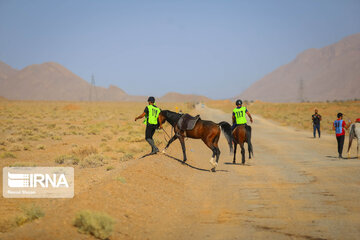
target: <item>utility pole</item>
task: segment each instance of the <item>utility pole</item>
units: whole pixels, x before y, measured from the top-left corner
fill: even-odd
[[[89,96],[89,100],[90,102],[93,101],[97,101],[96,83],[95,81],[94,74],[92,74],[91,81]]]
[[[304,98],[304,83],[302,78],[300,78],[299,83],[299,87],[298,91],[299,99],[300,102],[304,102],[305,101]]]

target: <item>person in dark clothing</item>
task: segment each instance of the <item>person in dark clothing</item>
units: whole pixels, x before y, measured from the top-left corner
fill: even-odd
[[[348,126],[343,119],[343,115],[342,113],[338,113],[337,116],[338,119],[334,121],[333,126],[333,130],[335,130],[338,147],[339,158],[342,158],[342,154],[344,142],[345,136],[345,129],[348,129],[351,124],[351,122],[350,120]]]
[[[315,139],[316,135],[316,130],[317,130],[319,138],[320,138],[320,122],[322,119],[321,120],[321,115],[318,114],[318,110],[316,108],[315,110],[315,114],[312,115],[313,129],[313,135]]]
[[[144,117],[145,115],[146,119],[146,122],[145,139],[150,145],[152,149],[151,153],[149,154],[155,154],[160,151],[159,150],[156,146],[153,137],[155,131],[159,126],[161,129],[161,123],[158,122],[158,117],[161,110],[155,105],[155,98],[151,96],[151,97],[148,98],[148,101],[149,105],[145,107],[144,111],[142,114],[135,118],[135,121]]]

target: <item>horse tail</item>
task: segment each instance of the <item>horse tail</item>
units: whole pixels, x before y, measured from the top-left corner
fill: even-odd
[[[349,151],[351,147],[352,141],[355,137],[356,133],[355,135],[355,124],[351,124],[349,136],[349,144],[347,152],[349,152]]]
[[[231,126],[228,122],[224,121],[223,121],[219,123],[218,124],[223,132],[226,138],[229,145],[230,150],[231,154],[233,152],[233,148],[232,141],[233,143],[232,136],[232,131]]]
[[[247,125],[246,126],[246,134],[248,146],[249,155],[251,152],[252,156],[254,156],[253,149],[251,141],[251,133],[252,129],[251,126]]]

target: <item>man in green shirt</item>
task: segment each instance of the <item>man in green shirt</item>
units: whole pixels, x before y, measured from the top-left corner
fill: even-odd
[[[145,108],[143,113],[137,117],[136,116],[135,121],[144,117],[145,115],[146,119],[146,123],[145,138],[152,148],[152,150],[150,154],[155,154],[160,151],[159,150],[156,146],[153,139],[153,136],[155,132],[159,125],[158,121],[158,117],[161,110],[155,105],[155,98],[151,96],[148,99],[148,101],[149,105]]]
[[[245,114],[247,114],[250,119],[251,123],[253,122],[252,116],[251,115],[245,106],[242,106],[242,102],[241,100],[237,100],[236,102],[236,106],[237,106],[233,111],[232,115],[233,123],[232,130],[236,128],[236,126],[244,124],[246,125],[247,121]]]

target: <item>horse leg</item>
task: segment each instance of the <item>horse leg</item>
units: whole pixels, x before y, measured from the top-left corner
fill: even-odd
[[[211,149],[213,153],[212,158],[210,160],[210,164],[214,167],[210,170],[213,172],[217,171],[215,170],[218,164],[216,160],[215,162],[215,157],[217,157],[217,152],[216,147],[212,146]]]
[[[234,165],[236,162],[236,155],[237,147],[237,143],[234,142],[234,150],[233,163]]]
[[[241,151],[242,159],[242,163],[244,166],[245,162],[245,149],[243,141],[241,144],[240,142]]]
[[[248,149],[249,155],[249,159],[251,159],[251,149],[249,145],[249,142],[248,144]]]
[[[185,163],[187,161],[186,152],[184,137],[180,136],[178,137],[182,147],[183,155],[183,163]]]
[[[217,147],[216,148],[216,153],[217,151],[216,158],[216,162],[217,164],[221,153],[220,149]]]
[[[177,138],[177,137],[175,134],[169,141],[166,146],[163,150],[163,151],[161,152],[166,153],[166,151],[172,142],[176,140]]]
[[[216,163],[214,167],[215,168],[218,164],[219,159],[220,155],[220,153],[221,153],[219,148],[218,146],[218,142],[220,135],[216,136],[213,140],[213,152],[215,153],[216,159]],[[214,159],[214,154],[213,157]]]

